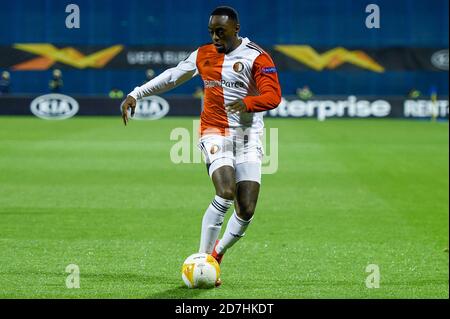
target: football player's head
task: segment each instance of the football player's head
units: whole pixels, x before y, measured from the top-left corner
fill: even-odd
[[[210,17],[209,21],[208,28],[210,34],[214,45],[219,53],[227,53],[234,49],[237,45],[239,39],[238,34],[240,28],[238,14],[233,8],[225,6],[220,6],[213,10]]]

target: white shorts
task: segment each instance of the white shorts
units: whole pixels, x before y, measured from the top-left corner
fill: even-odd
[[[236,179],[236,183],[243,181],[253,181],[261,183],[261,165],[264,154],[261,139],[259,134],[251,134],[244,137],[240,137],[235,135],[228,136],[216,135],[207,135],[200,138],[198,146],[202,152],[205,163],[207,164],[209,176],[211,177],[214,171],[220,167],[225,166],[230,166],[235,168]]]

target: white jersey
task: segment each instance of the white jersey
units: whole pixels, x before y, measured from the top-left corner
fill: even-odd
[[[129,95],[137,99],[150,95],[163,93],[181,84],[199,74],[202,78],[204,85],[204,102],[200,130],[201,135],[210,134],[230,135],[237,129],[251,130],[255,134],[262,133],[264,124],[261,112],[275,108],[281,101],[281,91],[275,66],[270,56],[258,46],[246,38],[241,38],[242,42],[237,48],[226,54],[218,52],[214,45],[210,44],[199,47],[175,67],[167,70],[157,77],[140,87],[136,87]],[[233,114],[228,114],[225,110],[225,105],[241,98],[246,105],[247,111]]]

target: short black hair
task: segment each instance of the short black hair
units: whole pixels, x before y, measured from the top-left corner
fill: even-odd
[[[230,17],[228,18],[238,23],[239,21],[238,14],[236,10],[234,8],[227,6],[220,6],[216,8],[211,12],[211,16],[214,15],[222,15]]]

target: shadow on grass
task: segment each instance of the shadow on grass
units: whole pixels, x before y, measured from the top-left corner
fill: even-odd
[[[145,298],[148,299],[189,299],[198,297],[203,294],[207,292],[207,289],[190,289],[185,286],[181,285],[177,287],[169,289],[150,295]]]

